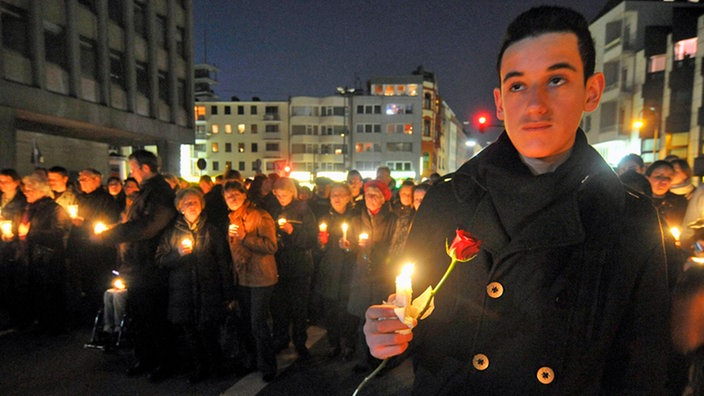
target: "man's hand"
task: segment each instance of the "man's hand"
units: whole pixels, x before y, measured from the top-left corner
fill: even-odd
[[[370,349],[370,353],[375,357],[379,359],[383,359],[403,353],[407,348],[409,343],[413,337],[413,333],[401,334],[395,332],[401,330],[410,330],[407,326],[399,320],[394,311],[395,305],[373,305],[367,309],[365,317],[364,332],[367,344]]]

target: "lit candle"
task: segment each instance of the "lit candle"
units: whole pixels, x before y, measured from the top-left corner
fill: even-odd
[[[184,249],[192,249],[193,245],[193,240],[190,238],[184,238],[181,242],[181,247]]]
[[[319,232],[327,232],[327,224],[323,222],[319,226]]]
[[[674,238],[676,243],[679,243],[680,239],[681,233],[680,229],[677,227],[672,227],[670,230],[670,231]]]
[[[100,234],[106,230],[108,229],[106,225],[105,224],[101,222],[97,222],[94,227],[94,233],[96,234]]]
[[[366,233],[360,233],[359,236],[359,243],[361,244],[367,241],[369,237],[370,236]]]
[[[120,290],[124,290],[126,287],[126,286],[123,280],[119,277],[114,280],[113,285],[116,289]]]
[[[283,227],[287,222],[286,218],[280,218],[279,217],[278,222],[279,227]]]
[[[8,237],[8,238],[12,236],[12,221],[10,220],[3,220],[1,221],[0,222],[0,227],[3,236]]]
[[[348,223],[342,223],[341,228],[342,226],[342,240],[344,241],[348,240],[347,239]]]
[[[73,205],[68,205],[67,209],[69,214],[70,218],[76,218],[78,215],[78,205],[76,204],[71,204]]]
[[[239,226],[235,224],[230,224],[228,228],[229,233],[232,234],[236,233],[238,230]]]
[[[406,307],[410,306],[412,297],[412,282],[411,277],[414,270],[414,265],[409,263],[405,265],[402,269],[401,273],[397,276],[395,282],[396,286],[396,290],[395,305],[398,307]]]

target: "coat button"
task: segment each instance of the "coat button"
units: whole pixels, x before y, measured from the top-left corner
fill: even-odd
[[[547,367],[541,367],[537,372],[537,378],[539,382],[546,385],[552,383],[555,377],[554,370],[549,367],[545,366]]]
[[[498,298],[502,296],[504,289],[501,283],[497,282],[491,282],[486,286],[487,294],[492,298]]]
[[[476,354],[473,358],[472,363],[475,369],[479,371],[482,371],[487,369],[489,365],[489,360],[487,356],[483,354]]]

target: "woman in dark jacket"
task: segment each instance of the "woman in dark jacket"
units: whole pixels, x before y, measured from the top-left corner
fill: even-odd
[[[292,338],[299,357],[304,359],[310,356],[305,344],[307,337],[307,313],[313,268],[312,248],[316,247],[318,227],[312,211],[305,202],[297,199],[297,189],[292,179],[283,176],[274,183],[273,192],[280,205],[280,210],[271,216],[278,222],[278,236],[279,248],[276,253],[276,260],[278,268],[279,280],[272,299],[272,313],[275,350],[281,350],[287,347],[289,343],[289,325],[292,326]]]
[[[58,333],[64,331],[66,306],[65,301],[66,266],[65,261],[65,245],[71,225],[68,213],[51,199],[51,192],[47,178],[36,173],[23,178],[23,190],[28,204],[17,227],[18,249],[18,257],[16,283],[16,290],[19,295],[18,301],[25,314],[23,319],[26,325],[33,320],[38,320],[39,330],[51,333]]]
[[[321,260],[314,282],[313,289],[322,299],[328,341],[330,348],[329,357],[338,356],[341,352],[344,359],[348,359],[354,349],[356,341],[356,317],[350,315],[347,311],[352,273],[355,267],[355,255],[348,250],[341,247],[339,242],[342,238],[342,224],[350,225],[354,216],[360,214],[352,208],[351,201],[352,197],[350,187],[346,184],[334,183],[330,190],[330,201],[331,207],[328,213],[319,219],[318,225],[325,224],[326,231],[319,230],[319,244],[321,251]]]
[[[356,263],[351,285],[348,307],[348,311],[359,319],[357,348],[356,353],[358,361],[354,371],[361,372],[368,370],[373,360],[367,347],[362,328],[366,309],[369,305],[376,304],[386,299],[394,290],[394,276],[398,272],[390,263],[389,253],[396,228],[396,216],[390,209],[391,192],[385,184],[377,180],[371,180],[364,185],[365,201],[366,208],[354,218],[345,241],[341,241],[341,246],[353,249],[356,253]]]
[[[177,191],[175,201],[176,207],[182,215],[176,218],[175,224],[166,230],[156,253],[157,265],[169,269],[169,291],[168,318],[170,322],[182,326],[193,359],[195,371],[188,380],[192,383],[200,382],[207,377],[209,369],[219,370],[222,358],[218,340],[219,323],[223,319],[226,308],[230,306],[234,295],[234,279],[227,259],[224,235],[208,222],[203,212],[204,202],[202,192],[189,188]]]

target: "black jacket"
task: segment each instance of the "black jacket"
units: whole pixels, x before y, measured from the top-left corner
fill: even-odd
[[[436,296],[434,313],[414,330],[416,369],[414,394],[462,394],[469,389],[476,394],[659,394],[664,387],[669,335],[669,301],[662,237],[657,214],[648,199],[626,192],[616,176],[579,130],[571,157],[554,172],[534,177],[523,163],[506,134],[459,169],[449,182],[441,183],[429,190],[415,219],[407,245],[407,258],[417,263],[413,290],[419,292],[438,282],[450,261],[445,250],[446,240],[452,241],[457,227],[470,232],[482,241],[482,250],[474,261],[459,264]]]

